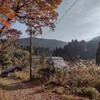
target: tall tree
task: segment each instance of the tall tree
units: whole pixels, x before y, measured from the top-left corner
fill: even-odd
[[[10,34],[9,38],[11,39],[11,40],[15,38],[16,40],[19,37],[20,33],[18,30],[14,29],[11,28],[11,25],[15,23],[16,23],[17,20],[18,22],[26,25],[28,29],[26,30],[29,30],[31,26],[32,35],[33,34],[37,35],[38,34],[42,34],[42,28],[46,26],[48,26],[52,29],[54,30],[55,27],[54,22],[57,18],[58,15],[55,10],[61,2],[63,0],[0,0],[0,40],[1,40],[3,36],[3,38],[8,37],[8,35],[10,32],[13,33],[13,38],[10,38],[11,36]]]
[[[53,31],[55,27],[54,22],[57,18],[58,15],[55,10],[61,2],[61,0],[0,0],[0,35],[2,36],[3,33],[8,33],[7,32],[8,30],[12,30],[10,26],[17,21],[21,23],[26,25],[27,27],[27,31],[29,31],[30,37],[30,44],[31,42],[31,38],[32,34],[38,35],[36,34],[42,34],[42,28],[46,26],[49,26]],[[31,55],[31,47],[30,49],[30,53]],[[30,55],[30,60],[31,60],[31,56]],[[4,34],[6,35],[8,34]],[[16,35],[16,32],[15,33]]]

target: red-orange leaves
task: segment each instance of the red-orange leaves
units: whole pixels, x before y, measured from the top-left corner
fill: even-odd
[[[11,29],[6,31],[5,30],[6,38],[10,40],[10,41],[14,41],[18,39],[22,33],[21,32],[16,30],[17,29]]]
[[[56,9],[61,2],[63,0],[0,0],[0,14],[2,19],[0,19],[1,27],[2,25],[1,29],[2,29],[0,33],[1,35],[4,29],[9,27],[11,24],[16,22],[16,20],[21,23],[27,25],[27,29],[30,25],[36,32],[36,33],[41,34],[42,32],[43,27],[46,27],[47,26],[54,30],[55,27],[54,22],[57,18],[58,15],[55,9]]]
[[[15,15],[15,13],[13,12],[9,12],[11,13],[7,13],[6,16],[11,19],[14,19]]]
[[[0,22],[2,22],[2,18],[0,16]]]
[[[8,21],[3,20],[3,25],[6,27],[8,27],[12,24]]]

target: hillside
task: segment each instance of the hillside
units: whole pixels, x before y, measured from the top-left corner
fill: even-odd
[[[32,47],[38,47],[49,48],[51,50],[55,50],[57,46],[57,48],[61,48],[55,51],[58,53],[53,55],[56,56],[60,56],[66,59],[70,59],[75,56],[76,58],[77,54],[80,55],[81,60],[82,59],[94,59],[96,55],[96,51],[98,46],[98,44],[100,41],[100,36],[95,38],[94,38],[91,40],[87,42],[85,41],[76,41],[76,40],[72,42],[72,41],[68,43],[62,41],[51,39],[46,39],[34,38],[33,36],[32,43]],[[16,44],[19,46],[20,45],[24,47],[30,46],[29,45],[29,38],[22,38],[24,39],[19,39]],[[62,48],[63,50],[60,49]],[[74,45],[74,49],[73,47]],[[73,53],[75,54],[72,54]]]
[[[65,45],[63,49],[59,48],[55,50],[54,49],[53,55],[56,56],[60,56],[64,58],[66,60],[76,60],[80,58],[83,59],[88,59],[86,60],[91,59],[95,59],[96,55],[96,51],[97,51],[98,44],[100,41],[100,36],[95,38],[94,38],[91,40],[87,42],[83,40],[81,41],[76,40],[72,40],[72,41],[67,43],[67,45]]]
[[[52,50],[56,48],[56,47],[59,48],[59,47],[63,48],[67,43],[65,42],[53,39],[46,39],[34,38],[33,36],[32,41],[32,47],[39,47],[48,48]],[[23,38],[19,39],[16,43],[17,45],[21,45],[21,46],[25,47],[29,46],[29,38]]]
[[[96,41],[100,40],[100,36],[98,36],[96,37],[89,41]]]

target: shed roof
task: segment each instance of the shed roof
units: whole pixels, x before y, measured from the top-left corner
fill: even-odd
[[[11,66],[6,68],[2,71],[5,72],[9,72],[15,69],[17,67]]]
[[[66,65],[63,58],[61,57],[49,57],[49,60],[52,60],[54,65],[54,67],[66,67]]]

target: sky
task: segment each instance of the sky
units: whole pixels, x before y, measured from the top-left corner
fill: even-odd
[[[48,32],[49,29],[48,28],[44,28],[43,30],[43,34],[40,36],[36,36],[40,38],[53,39],[59,40],[67,42],[71,41],[72,39],[75,40],[75,39],[80,40],[84,40],[88,41],[95,37],[100,36],[100,0],[80,0],[74,5],[75,6],[71,8],[67,14],[64,13],[69,9],[69,8],[76,0],[62,0],[62,2],[56,11],[58,12],[59,16],[58,15],[58,20],[63,16],[63,17],[56,25],[55,31],[51,32],[53,31]],[[25,32],[26,27],[23,25],[18,24],[20,23],[16,23],[13,27],[18,29],[21,30],[23,34],[22,37],[27,37],[27,34]],[[65,15],[64,17],[63,14],[65,14]]]

